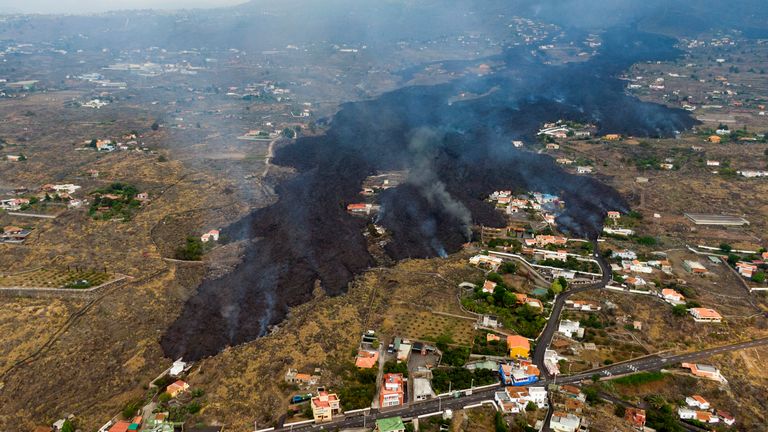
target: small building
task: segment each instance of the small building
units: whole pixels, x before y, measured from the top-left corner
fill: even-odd
[[[507,346],[509,350],[509,355],[513,358],[520,357],[525,358],[529,357],[530,353],[530,342],[527,338],[517,335],[511,335],[507,337]]]
[[[201,235],[201,241],[205,243],[212,241],[216,242],[219,241],[220,231],[215,229],[213,229]]]
[[[360,350],[357,355],[355,361],[356,367],[364,369],[370,369],[377,365],[379,358],[379,351]]]
[[[118,421],[108,429],[108,432],[126,432],[128,431],[131,424],[131,422],[123,420],[119,420],[121,421]]]
[[[589,166],[578,166],[577,169],[577,173],[580,174],[591,174],[593,171],[593,167]]]
[[[183,362],[181,358],[173,362],[172,366],[169,371],[169,374],[174,377],[177,377],[183,373],[187,365],[185,362]]]
[[[334,416],[341,413],[340,402],[338,396],[334,393],[329,393],[324,391],[320,391],[317,396],[311,398],[310,403],[312,410],[315,423],[320,423],[332,421]]]
[[[706,410],[710,408],[710,403],[700,395],[694,395],[692,396],[686,397],[685,401],[688,406],[694,407]]]
[[[487,293],[493,294],[495,289],[497,285],[498,284],[494,282],[489,280],[485,280],[485,281],[482,288],[482,292]]]
[[[572,413],[556,412],[551,417],[549,426],[552,431],[557,432],[576,432],[579,428],[581,424],[581,418]]]
[[[684,269],[690,273],[695,274],[703,275],[708,273],[707,269],[700,263],[696,261],[684,260],[683,265]]]
[[[712,135],[707,138],[707,141],[710,143],[716,144],[720,144],[722,140],[720,136],[716,135]]]
[[[661,294],[662,299],[673,305],[685,304],[685,297],[678,292],[672,289],[662,289]]]
[[[436,396],[431,386],[430,380],[426,378],[413,378],[413,383],[414,401],[420,401],[427,400],[435,397]]]
[[[703,378],[722,382],[726,382],[725,379],[717,368],[713,366],[704,364],[686,363],[682,363],[681,366],[683,368],[689,369],[692,375]]]
[[[719,313],[712,309],[708,308],[700,308],[692,308],[688,310],[693,317],[695,322],[710,322],[719,323],[722,321],[722,317]]]
[[[632,427],[637,430],[642,431],[644,430],[646,422],[646,414],[645,410],[637,408],[626,408],[624,419],[629,422]]]
[[[579,338],[583,337],[584,333],[584,328],[580,328],[580,324],[578,321],[566,320],[561,320],[558,327],[558,332],[564,335],[569,338],[573,338],[574,336]]]
[[[177,380],[177,381],[171,384],[166,387],[166,391],[171,397],[175,397],[189,389],[189,384],[181,380]]]
[[[617,211],[608,211],[607,213],[607,217],[610,219],[616,220],[621,218],[621,213]]]
[[[717,410],[716,413],[720,420],[727,425],[733,425],[735,422],[735,417],[729,412],[721,410]]]
[[[481,319],[480,324],[481,326],[486,327],[494,328],[499,327],[498,319],[496,316],[492,315],[483,315]]]
[[[375,432],[405,432],[405,426],[401,417],[394,417],[381,419],[376,420]]]

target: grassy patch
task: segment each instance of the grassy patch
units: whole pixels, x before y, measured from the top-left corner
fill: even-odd
[[[612,380],[616,385],[636,386],[646,384],[652,382],[663,380],[668,375],[661,372],[641,372],[636,374],[630,375]]]

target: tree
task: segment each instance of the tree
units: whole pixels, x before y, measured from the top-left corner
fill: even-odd
[[[60,430],[60,432],[75,432],[75,428],[73,424],[68,420],[65,420],[65,421]]]
[[[626,409],[623,405],[619,404],[617,404],[614,409],[614,413],[617,417],[622,418],[624,417],[626,413]]]
[[[672,308],[672,312],[674,316],[685,316],[687,313],[686,305],[680,304],[682,305],[677,305]]]
[[[534,412],[536,411],[538,407],[537,406],[533,401],[529,401],[524,409],[529,412]]]
[[[755,273],[752,277],[752,281],[757,283],[761,283],[765,282],[766,278],[766,276],[765,272],[761,271]]]
[[[740,259],[741,258],[737,255],[732,253],[730,253],[727,258],[727,262],[731,265],[735,265]]]
[[[726,253],[730,253],[732,249],[732,246],[728,244],[724,243],[721,243],[719,246],[720,250]]]
[[[495,415],[495,432],[509,432],[509,428],[503,417],[500,412],[497,411]]]
[[[551,289],[554,294],[558,294],[563,291],[564,287],[561,284],[559,280],[554,280],[551,285]]]
[[[600,374],[596,373],[591,376],[591,380],[595,383],[597,383],[601,378]]]
[[[502,264],[500,268],[501,273],[508,274],[516,274],[517,270],[517,265],[513,262],[507,261]]]
[[[156,121],[152,123],[151,128],[153,131],[157,131],[159,128],[159,123]]]
[[[170,394],[166,392],[164,392],[158,397],[158,401],[162,404],[164,404],[170,401],[171,397],[172,398]]]

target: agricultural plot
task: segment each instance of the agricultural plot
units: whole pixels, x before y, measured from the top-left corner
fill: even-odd
[[[440,336],[445,335],[449,335],[455,344],[466,346],[471,346],[474,333],[473,322],[469,320],[440,315],[425,311],[419,312],[399,307],[394,319],[396,333],[406,337],[421,340],[435,340]]]

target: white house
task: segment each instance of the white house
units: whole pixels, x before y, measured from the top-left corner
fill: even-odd
[[[672,289],[663,289],[661,292],[661,296],[664,300],[673,305],[684,304],[685,302],[685,297],[678,292]]]
[[[219,236],[220,234],[219,230],[213,230],[209,231],[201,236],[201,241],[205,243],[210,242],[208,241],[213,241],[215,242],[219,240]]]
[[[612,257],[615,258],[625,260],[633,260],[637,259],[637,255],[634,251],[628,250],[623,250],[621,251],[613,251],[612,253]]]
[[[580,174],[590,174],[593,172],[593,168],[590,166],[578,166],[577,169],[577,173]]]
[[[688,406],[700,408],[705,410],[710,408],[710,403],[700,395],[694,395],[692,396],[686,397],[685,401]]]
[[[584,334],[584,329],[580,327],[580,323],[577,321],[565,320],[561,320],[558,327],[558,332],[566,336],[566,337],[573,338],[575,334],[575,336],[581,338]]]
[[[678,414],[679,418],[684,420],[689,419],[693,419],[697,416],[695,411],[685,407],[681,407],[679,408],[678,409]]]
[[[187,365],[187,363],[183,362],[181,358],[179,358],[179,359],[175,361],[169,371],[169,374],[173,377],[178,377],[183,372]]]
[[[571,413],[555,412],[551,418],[549,427],[555,432],[574,432],[579,429],[581,422],[581,418]]]

